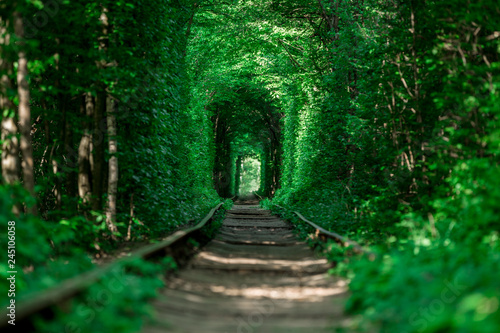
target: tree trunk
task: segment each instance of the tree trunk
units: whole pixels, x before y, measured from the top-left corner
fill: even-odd
[[[0,59],[0,72],[3,73],[0,79],[0,109],[2,112],[1,133],[2,149],[1,160],[2,176],[4,184],[13,184],[19,181],[19,172],[20,168],[19,153],[19,141],[17,135],[18,130],[17,125],[14,119],[14,115],[15,106],[8,97],[8,91],[12,89],[12,83],[9,77],[12,73],[12,63],[7,60],[5,48],[9,46],[10,42],[10,37],[6,32],[6,28],[7,22],[0,21],[0,49],[2,56]],[[11,114],[7,115],[5,114],[8,109]]]
[[[103,201],[105,170],[105,151],[104,147],[106,130],[106,114],[107,95],[105,87],[102,83],[98,85],[98,90],[96,100],[96,107],[94,111],[94,120],[93,143],[92,147],[93,151],[93,167],[92,172],[93,182],[92,190],[93,194],[92,209],[95,211],[101,211],[103,207]],[[108,47],[108,33],[109,23],[107,14],[109,9],[104,8],[99,19],[102,25],[102,35],[98,37],[99,50],[106,52]],[[107,65],[105,59],[102,59],[97,62],[98,71],[104,71]]]
[[[29,193],[35,198],[35,189],[33,153],[31,139],[31,126],[30,97],[29,85],[27,79],[28,72],[27,63],[27,58],[23,43],[21,44],[21,48],[18,54],[18,64],[17,77],[19,106],[18,113],[19,117],[20,143],[20,147],[23,158],[22,164],[23,180],[24,186]],[[15,32],[18,38],[22,40],[24,36],[24,29],[22,17],[19,12],[14,12],[15,24]],[[36,215],[37,211],[36,204],[29,208],[29,212]]]
[[[102,208],[103,184],[105,161],[104,150],[105,120],[106,98],[106,92],[102,90],[98,92],[96,103],[96,107],[94,111],[94,118],[93,145],[93,159],[92,182],[93,180],[92,189],[93,198],[92,209],[99,212]]]
[[[126,241],[130,241],[131,239],[131,230],[134,218],[134,204],[133,197],[134,199],[134,194],[132,191],[130,198],[130,216],[129,223],[127,231],[127,235],[125,239]]]
[[[92,138],[90,128],[90,119],[92,119],[94,111],[94,100],[90,93],[87,93],[82,99],[82,110],[84,121],[84,126],[82,138],[80,140],[78,151],[78,193],[84,204],[89,203],[92,189],[91,186],[91,165],[90,167],[91,144]]]
[[[1,137],[2,143],[2,172],[3,182],[7,184],[13,184],[19,181],[19,175],[18,173],[20,164],[18,156],[19,152],[19,141],[17,137],[17,125],[12,117],[4,117],[2,120]],[[0,101],[0,107],[3,111],[6,109],[3,104],[7,98],[2,97]]]
[[[240,195],[241,175],[242,157],[241,155],[238,155],[236,162],[235,182],[235,195],[238,196]]]
[[[64,137],[65,157],[65,177],[65,187],[66,193],[69,198],[75,198],[77,195],[77,174],[75,170],[77,166],[78,153],[74,149],[74,132],[72,127],[76,125],[74,117],[79,107],[75,100],[71,100],[69,96],[65,96],[66,108],[66,112],[65,133]],[[76,205],[71,200],[72,209],[76,209]]]
[[[55,184],[54,191],[56,202],[57,210],[62,210],[62,201],[64,170],[63,166],[64,156],[64,151],[65,135],[67,119],[67,113],[65,99],[63,95],[59,93],[58,98],[58,106],[57,111],[59,111],[61,116],[61,120],[58,126],[60,133],[58,138],[55,144],[53,154],[51,154],[51,162],[53,171]],[[58,83],[56,80],[56,84],[58,87]],[[61,145],[63,146],[61,149]]]
[[[109,165],[108,188],[108,202],[106,214],[106,223],[109,231],[113,233],[112,239],[115,239],[114,233],[118,232],[117,228],[115,224],[118,181],[118,168],[117,145],[117,136],[116,119],[114,111],[115,105],[114,100],[108,96],[107,101],[107,124],[108,140],[109,144],[108,148],[110,156],[108,164]]]
[[[270,173],[269,178],[269,183],[265,186],[269,186],[269,191],[266,196],[273,197],[275,193],[280,186],[280,179],[281,157],[281,143],[280,138],[281,134],[280,123],[280,118],[279,113],[275,113],[273,109],[271,109],[270,105],[267,105],[267,120],[269,127],[269,159],[267,162],[269,165],[268,169]]]

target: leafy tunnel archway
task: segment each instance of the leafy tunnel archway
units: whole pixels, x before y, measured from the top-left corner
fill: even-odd
[[[258,191],[263,196],[273,196],[279,186],[281,155],[280,120],[282,116],[281,112],[272,104],[272,100],[266,90],[255,86],[248,82],[244,84],[231,89],[231,101],[223,100],[213,102],[207,107],[212,113],[211,119],[213,124],[214,140],[214,156],[213,179],[215,189],[220,196],[228,198],[241,194],[242,167],[246,157],[259,161],[260,169],[257,173],[260,179],[258,179],[259,184]]]

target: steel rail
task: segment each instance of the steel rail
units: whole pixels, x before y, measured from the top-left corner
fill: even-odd
[[[292,212],[301,220],[316,229],[320,233],[341,243],[345,246],[352,246],[353,250],[357,253],[364,254],[368,254],[371,258],[375,256],[374,253],[364,248],[358,243],[334,232],[329,231],[325,229],[311,221],[307,219],[300,213],[296,211]],[[283,210],[287,210],[283,207],[275,204],[272,205]]]
[[[219,203],[197,224],[193,227],[178,231],[158,243],[147,245],[133,252],[129,256],[117,260],[105,266],[96,268],[90,271],[68,279],[63,281],[57,285],[45,290],[24,295],[19,301],[16,301],[16,324],[21,321],[33,315],[69,299],[79,294],[89,287],[105,275],[122,264],[138,258],[146,259],[163,252],[163,253],[174,254],[173,248],[190,235],[204,227],[213,217],[216,211],[221,207],[223,203]],[[0,328],[7,326],[7,318],[8,311],[2,310],[0,316],[5,319],[0,322]]]
[[[261,200],[265,199],[261,196],[255,191],[252,192]]]

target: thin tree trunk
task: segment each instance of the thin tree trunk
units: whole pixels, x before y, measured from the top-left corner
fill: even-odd
[[[21,43],[21,48],[18,54],[18,62],[17,79],[18,89],[19,107],[18,112],[19,116],[20,146],[23,158],[22,164],[23,180],[24,186],[31,195],[35,197],[35,189],[33,153],[31,139],[31,115],[29,101],[30,103],[30,96],[29,85],[27,79],[28,72],[27,63],[27,56],[23,46]],[[14,12],[15,24],[15,32],[18,38],[22,40],[24,36],[24,29],[22,17],[19,12]],[[28,209],[32,214],[36,215],[37,212],[36,203]]]
[[[186,39],[188,39],[189,38],[191,33],[191,29],[194,17],[196,13],[196,10],[198,7],[199,6],[197,2],[196,2],[193,4],[192,13],[188,22],[187,28],[186,31]],[[184,55],[186,54],[186,50],[184,50]]]
[[[13,184],[19,181],[19,172],[20,168],[19,153],[19,141],[17,135],[18,130],[17,125],[14,119],[14,113],[15,107],[11,100],[7,97],[8,90],[12,89],[12,83],[9,74],[12,74],[12,63],[7,60],[5,49],[10,43],[10,37],[6,32],[6,25],[9,23],[0,21],[0,49],[2,56],[0,59],[0,72],[4,74],[0,78],[0,109],[2,112],[1,133],[2,149],[1,160],[2,176],[4,184]],[[4,115],[7,110],[11,111],[13,115]]]
[[[84,128],[82,137],[80,140],[78,151],[78,193],[84,204],[88,203],[90,201],[91,191],[91,167],[90,163],[91,151],[91,144],[92,138],[90,128],[90,118],[91,120],[94,112],[94,100],[90,93],[87,93],[82,101],[84,120]]]
[[[62,201],[64,170],[63,166],[64,156],[65,130],[66,132],[67,115],[66,102],[64,97],[61,93],[58,97],[58,110],[61,115],[61,121],[58,127],[60,131],[59,138],[58,138],[54,148],[54,154],[52,154],[51,162],[53,170],[55,185],[54,189],[56,201],[56,206],[58,210],[62,210]],[[56,86],[59,86],[58,81],[56,81]],[[61,145],[63,146],[61,149]]]
[[[103,183],[105,162],[104,153],[104,134],[105,136],[102,126],[105,115],[106,103],[106,92],[102,90],[98,92],[95,111],[94,109],[94,123],[93,146],[93,159],[92,182],[93,180],[92,188],[93,200],[92,209],[95,211],[100,211],[102,207]]]
[[[7,49],[10,43],[10,34],[7,33],[7,27],[10,25],[8,20],[3,21],[0,16],[0,72],[3,73],[0,79],[0,109],[2,113],[1,130],[2,151],[1,156],[1,167],[3,184],[14,184],[19,182],[20,178],[19,172],[20,170],[19,150],[18,127],[15,120],[15,106],[12,101],[8,98],[8,91],[12,89],[13,84],[11,78],[13,71],[12,61],[9,60]],[[22,208],[19,204],[12,207],[12,211],[17,217],[21,212]],[[5,113],[9,110],[9,114]]]
[[[134,194],[133,191],[130,197],[130,216],[129,223],[127,231],[126,241],[130,241],[131,239],[131,230],[133,222],[134,216],[134,205],[133,200]]]
[[[19,176],[20,164],[18,156],[19,154],[19,141],[17,137],[17,126],[13,117],[3,117],[1,127],[2,153],[2,160],[1,164],[2,168],[2,174],[3,182],[7,184],[13,184],[19,181]],[[0,109],[5,110],[9,108],[5,106],[5,103],[9,98],[2,96],[0,99]]]
[[[109,231],[113,233],[112,239],[115,239],[114,233],[118,231],[115,223],[116,217],[117,190],[118,188],[118,168],[117,145],[117,136],[116,119],[114,111],[115,105],[114,100],[108,96],[107,101],[107,124],[108,140],[109,144],[108,148],[110,156],[108,164],[109,165],[108,188],[108,202],[106,214],[106,223]]]
[[[70,100],[69,96],[65,96],[66,112],[65,133],[64,137],[65,157],[66,164],[65,173],[66,173],[65,186],[66,193],[68,197],[72,198],[76,197],[77,187],[77,175],[75,171],[77,164],[77,160],[74,159],[77,158],[77,154],[74,150],[74,136],[72,128],[75,123],[72,118],[76,109],[79,107],[75,105],[75,102]],[[72,209],[76,209],[76,206],[72,203]]]
[[[241,175],[242,157],[241,155],[238,155],[236,162],[235,182],[235,195],[238,196],[240,195]]]
[[[93,151],[93,168],[92,172],[93,182],[92,186],[93,196],[92,209],[95,211],[100,211],[103,207],[103,200],[105,171],[105,151],[104,146],[106,130],[106,121],[105,116],[107,104],[107,94],[104,86],[99,84],[96,100],[96,107],[94,111],[94,126],[93,143],[92,147]],[[102,35],[98,37],[99,47],[99,51],[107,51],[108,45],[108,33],[109,23],[107,14],[109,9],[104,8],[99,19],[102,25]],[[97,64],[97,66],[100,71],[104,71],[107,65],[105,60],[101,59]]]

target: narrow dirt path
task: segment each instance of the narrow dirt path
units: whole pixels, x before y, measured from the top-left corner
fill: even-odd
[[[169,281],[167,289],[162,290],[161,295],[154,303],[158,323],[147,327],[144,332],[169,332],[258,333],[302,332],[306,333],[328,332],[331,327],[343,320],[342,308],[346,298],[346,284],[342,279],[329,277],[326,272],[330,266],[324,258],[317,258],[305,243],[297,241],[292,232],[290,225],[258,207],[256,201],[246,201],[235,204],[232,210],[228,212],[223,224],[216,237],[195,256],[188,266]]]

